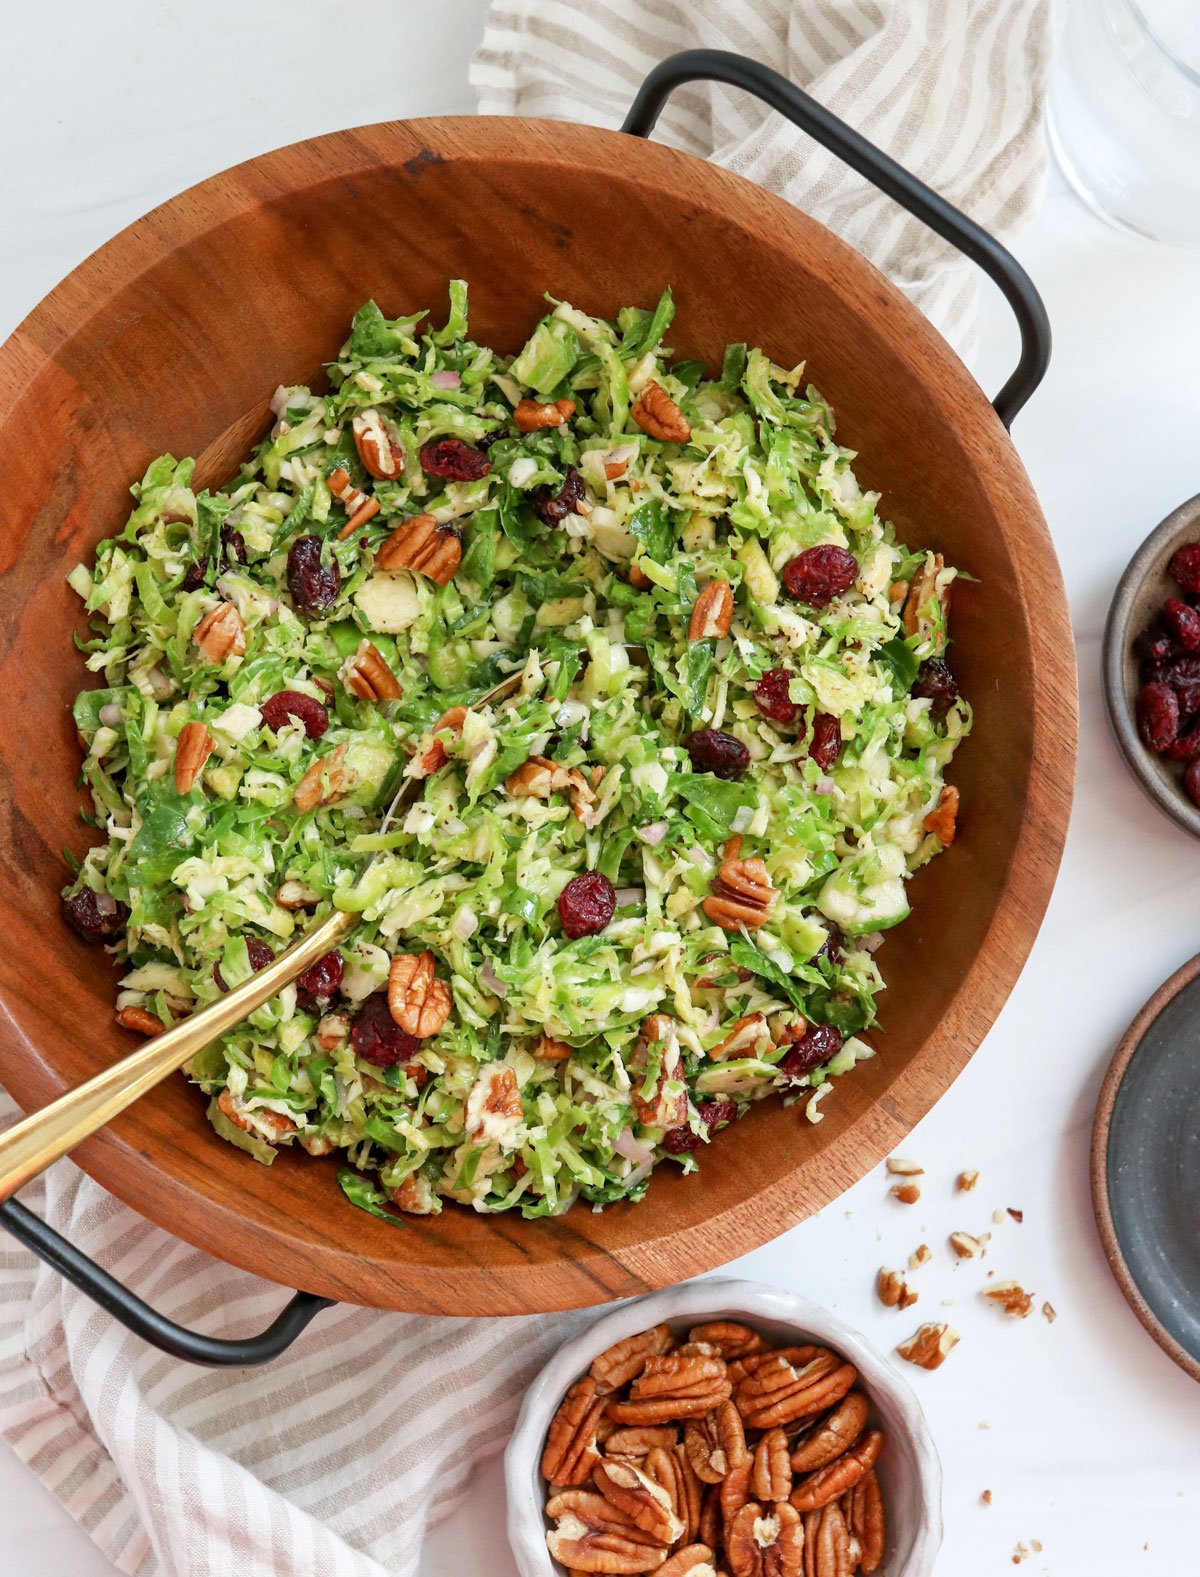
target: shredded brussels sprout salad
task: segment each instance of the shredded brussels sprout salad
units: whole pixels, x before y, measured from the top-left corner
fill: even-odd
[[[731,344],[718,374],[665,348],[673,298],[603,321],[558,301],[511,359],[468,338],[466,284],[454,281],[443,327],[362,308],[321,392],[280,387],[271,430],[227,487],[195,491],[190,460],[157,459],[136,486],[130,522],[69,577],[92,619],[86,667],[102,681],[74,703],[97,842],[64,893],[64,915],[83,935],[106,942],[120,961],[119,1022],[149,1034],[210,1003],[331,911],[358,917],[345,943],[192,1061],[219,1134],[268,1165],[281,1146],[344,1154],[339,1180],[352,1203],[392,1221],[440,1210],[443,1200],[534,1217],[642,1196],[657,1162],[692,1170],[715,1133],[765,1097],[782,1097],[815,1123],[834,1080],[870,1055],[879,943],[907,915],[906,878],[953,840],[957,793],[943,776],[971,716],[944,659],[951,566],[898,543],[834,437],[832,413],[803,373]],[[424,790],[385,833],[382,812],[407,774]],[[514,694],[484,702],[487,692],[517,673]]]

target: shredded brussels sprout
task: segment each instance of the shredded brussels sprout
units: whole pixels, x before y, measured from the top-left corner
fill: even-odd
[[[157,459],[136,486],[130,522],[69,577],[92,619],[85,664],[101,683],[74,703],[98,835],[63,900],[76,929],[108,940],[123,969],[116,1006],[168,1024],[214,1000],[336,907],[359,917],[338,957],[281,993],[193,1060],[217,1132],[266,1163],[281,1145],[343,1152],[338,1178],[352,1203],[391,1220],[438,1211],[444,1201],[535,1217],[642,1195],[660,1160],[692,1169],[712,1135],[763,1097],[784,1097],[815,1122],[831,1082],[869,1055],[882,935],[908,914],[907,877],[952,840],[957,795],[943,776],[971,717],[944,662],[951,567],[900,544],[856,479],[818,391],[756,349],[730,345],[718,375],[665,349],[673,299],[605,321],[557,302],[512,359],[468,339],[465,283],[452,283],[450,320],[435,332],[366,304],[319,392],[280,387],[271,431],[226,487],[196,491],[191,460]],[[423,779],[424,794],[383,834],[381,815],[405,774]],[[513,673],[520,687],[504,701],[481,698]]]

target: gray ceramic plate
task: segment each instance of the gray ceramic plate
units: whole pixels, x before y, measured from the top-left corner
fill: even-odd
[[[1197,956],[1166,982],[1144,1007],[1123,1038],[1106,1077],[1097,1110],[1092,1143],[1092,1194],[1100,1233],[1109,1262],[1128,1301],[1156,1342],[1195,1379],[1200,1380],[1200,960]]]
[[[1154,619],[1166,598],[1178,592],[1166,573],[1166,564],[1174,549],[1186,541],[1200,540],[1200,494],[1171,513],[1138,548],[1121,578],[1109,610],[1103,645],[1103,682],[1108,715],[1113,734],[1129,769],[1150,798],[1182,827],[1200,838],[1200,809],[1188,800],[1181,787],[1181,768],[1149,752],[1137,736],[1134,709],[1139,683],[1138,663],[1132,652],[1133,641]]]

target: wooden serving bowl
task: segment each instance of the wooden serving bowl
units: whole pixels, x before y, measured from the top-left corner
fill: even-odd
[[[1054,881],[1070,807],[1076,724],[1074,652],[1059,571],[1039,506],[1007,435],[981,391],[932,328],[877,271],[815,221],[738,177],[661,145],[563,123],[462,118],[392,124],[327,136],[264,156],[179,195],[120,234],[64,279],[0,350],[0,451],[5,527],[0,544],[0,816],[3,828],[0,1079],[29,1111],[131,1049],[113,1020],[114,972],[108,955],[77,940],[57,917],[64,844],[83,850],[71,701],[86,676],[70,637],[83,623],[64,576],[127,517],[127,486],[160,451],[224,457],[200,468],[215,482],[266,428],[276,385],[317,378],[362,300],[374,295],[389,315],[442,304],[448,277],[470,281],[472,336],[501,350],[516,349],[542,311],[546,290],[608,317],[673,285],[679,310],[669,339],[679,355],[719,358],[726,341],[749,341],[787,365],[802,358],[839,417],[839,437],[862,453],[857,469],[908,543],[936,548],[977,578],[954,601],[955,670],[976,710],[976,734],[954,763],[963,801],[960,842],[913,881],[914,914],[886,943],[878,1057],[840,1083],[819,1127],[771,1100],[716,1141],[695,1178],[662,1169],[643,1204],[534,1222],[455,1209],[396,1228],[352,1209],[336,1189],[331,1164],[284,1152],[268,1171],[213,1135],[199,1095],[180,1078],[158,1089],[78,1151],[80,1165],[139,1212],[213,1254],[288,1285],[368,1305],[459,1314],[511,1314],[596,1303],[679,1280],[756,1247],[836,1196],[882,1158],[947,1088],[992,1024],[1030,949]]]

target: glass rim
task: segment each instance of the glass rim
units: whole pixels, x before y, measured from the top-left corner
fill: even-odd
[[[1149,20],[1143,11],[1141,0],[1124,0],[1126,8],[1151,43],[1165,59],[1195,87],[1200,90],[1200,68],[1194,67],[1180,57]]]

